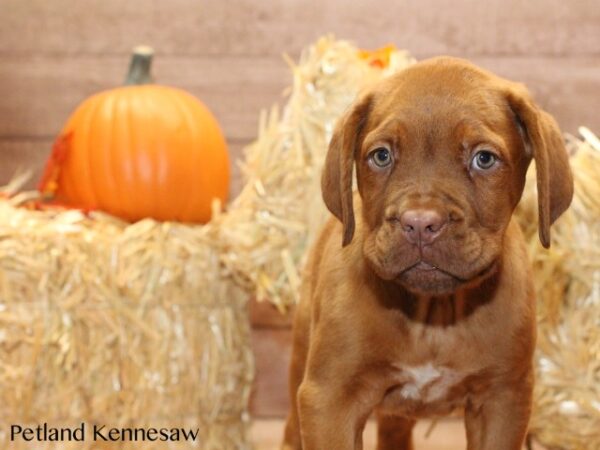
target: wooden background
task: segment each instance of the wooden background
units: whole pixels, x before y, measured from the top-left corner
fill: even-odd
[[[122,83],[132,46],[145,43],[156,48],[154,75],[158,82],[187,89],[202,99],[211,108],[223,126],[234,159],[241,155],[241,149],[255,137],[259,110],[282,100],[282,92],[292,78],[280,55],[285,52],[296,59],[302,48],[327,32],[352,41],[365,48],[375,48],[391,42],[410,51],[419,59],[444,53],[467,58],[506,77],[527,83],[542,106],[556,116],[564,131],[575,133],[578,125],[586,125],[600,133],[600,10],[599,0],[425,0],[415,1],[283,0],[0,0],[0,183],[6,182],[17,167],[33,167],[37,178],[55,136],[73,108],[87,96]],[[280,317],[265,305],[253,305],[254,341],[259,372],[252,410],[260,416],[279,416],[285,411],[287,357],[289,341],[289,320]],[[235,166],[232,187],[233,196],[239,189],[239,174]]]

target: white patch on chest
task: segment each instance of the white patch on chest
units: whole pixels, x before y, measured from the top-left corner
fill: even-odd
[[[429,363],[423,366],[403,367],[402,371],[408,380],[401,387],[400,394],[403,398],[426,403],[434,402],[442,399],[448,395],[450,389],[459,382],[462,378],[458,373],[450,369],[443,367],[436,367]]]

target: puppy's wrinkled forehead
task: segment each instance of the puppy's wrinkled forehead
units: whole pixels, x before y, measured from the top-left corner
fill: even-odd
[[[513,115],[501,91],[503,81],[494,75],[478,68],[450,58],[436,58],[427,62],[414,66],[388,78],[372,92],[372,103],[364,132],[371,133],[370,140],[378,140],[378,131],[383,134],[395,131],[409,133],[414,139],[433,140],[465,137],[499,139],[513,135],[516,130]]]

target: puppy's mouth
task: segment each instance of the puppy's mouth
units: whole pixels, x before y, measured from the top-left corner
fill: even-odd
[[[439,272],[439,274],[448,276],[462,282],[468,281],[468,279],[459,276],[441,268],[433,264],[426,261],[421,260],[401,271],[397,276],[401,276],[406,273],[412,271],[426,273],[430,273]]]
[[[455,276],[448,272],[443,270],[432,264],[425,261],[420,261],[404,270],[403,272],[410,270],[426,271],[426,272],[439,270],[440,271],[445,273],[451,276]]]
[[[426,293],[447,293],[455,290],[461,286],[469,283],[473,283],[482,280],[494,272],[497,267],[497,261],[494,260],[478,272],[471,276],[466,277],[453,273],[434,264],[423,260],[420,260],[413,264],[396,275],[395,280],[409,289],[417,292]]]

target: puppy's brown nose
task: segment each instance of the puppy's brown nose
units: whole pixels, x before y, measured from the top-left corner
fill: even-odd
[[[403,212],[400,218],[400,223],[403,231],[408,241],[421,246],[431,244],[440,234],[446,223],[446,221],[439,212],[429,209],[414,209]]]

